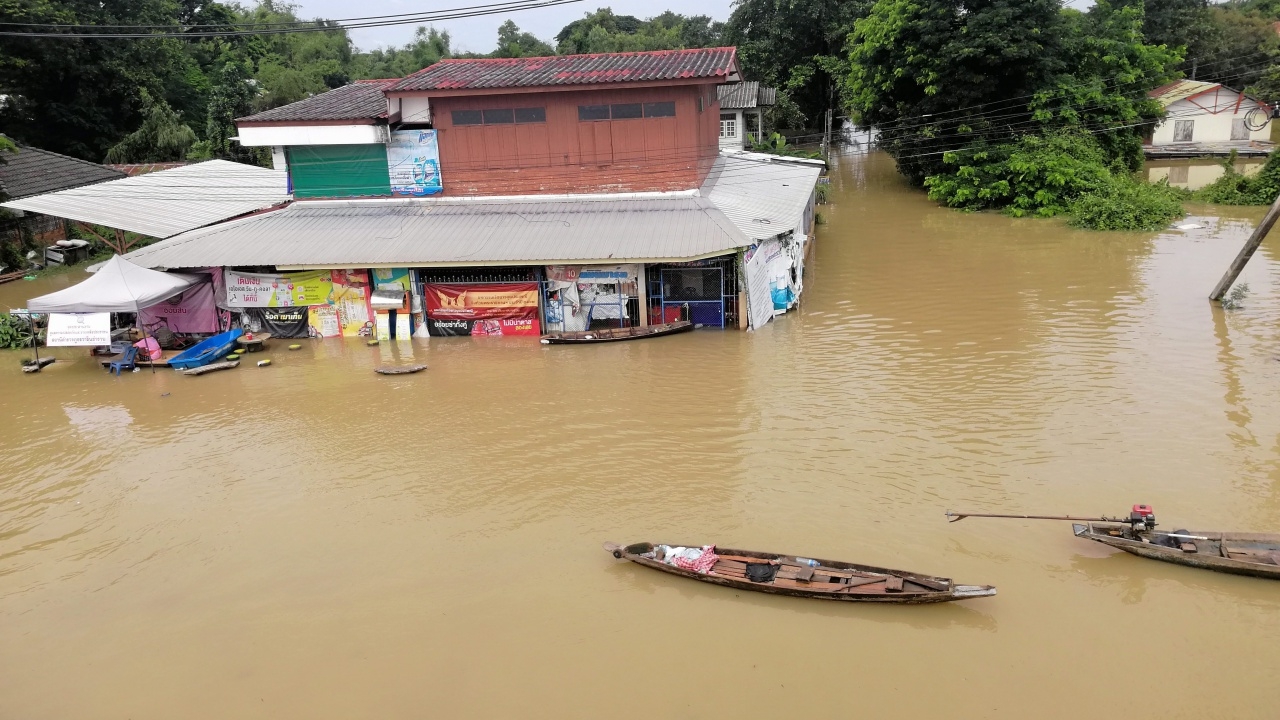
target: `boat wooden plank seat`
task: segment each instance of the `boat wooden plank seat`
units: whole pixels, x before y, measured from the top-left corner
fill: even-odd
[[[1224,546],[1224,551],[1233,559],[1267,564],[1280,565],[1280,553],[1273,550],[1265,549],[1243,548],[1231,548]]]
[[[885,592],[902,592],[904,589],[903,579],[901,577],[893,576],[886,577],[885,586]]]

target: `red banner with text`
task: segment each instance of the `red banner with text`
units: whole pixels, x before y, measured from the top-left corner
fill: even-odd
[[[536,336],[540,334],[538,315],[538,286],[536,282],[526,283],[464,284],[427,283],[425,287],[428,333],[438,336],[501,336],[505,335]]]

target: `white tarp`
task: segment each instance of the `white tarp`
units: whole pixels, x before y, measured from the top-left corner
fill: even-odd
[[[32,299],[28,303],[28,310],[38,313],[70,313],[135,312],[168,299],[201,281],[198,276],[161,272],[139,267],[117,255],[113,257],[88,279],[72,287]]]
[[[46,342],[46,346],[103,346],[111,344],[110,312],[100,312],[98,313],[54,313],[49,315]]]

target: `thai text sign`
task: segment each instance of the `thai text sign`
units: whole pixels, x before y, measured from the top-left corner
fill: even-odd
[[[388,169],[392,194],[422,196],[443,192],[439,168],[439,154],[436,130],[398,130],[390,133],[391,137],[387,149]]]
[[[235,308],[288,307],[313,305],[326,303],[333,288],[332,278],[329,271],[318,271],[284,274],[250,274],[226,270],[227,307]]]
[[[110,313],[55,313],[49,315],[46,342],[47,346],[102,346],[111,344],[110,327]]]
[[[446,284],[428,283],[425,288],[428,329],[431,335],[538,335],[540,331],[538,320],[538,286],[536,282],[522,283],[480,284]]]

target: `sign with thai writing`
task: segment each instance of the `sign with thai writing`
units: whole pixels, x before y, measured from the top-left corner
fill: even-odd
[[[110,313],[50,313],[45,345],[52,346],[103,346],[111,344],[110,321]]]
[[[424,196],[442,192],[438,143],[435,130],[397,130],[390,133],[390,141],[387,148],[388,171],[392,193],[398,195]]]
[[[536,282],[522,283],[480,284],[448,284],[430,283],[425,286],[428,331],[433,335],[537,335],[541,332],[538,320],[538,286]]]
[[[225,276],[228,308],[290,307],[323,304],[327,302],[334,286],[330,271],[317,271],[283,274],[250,274],[227,269]]]

